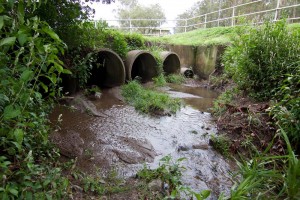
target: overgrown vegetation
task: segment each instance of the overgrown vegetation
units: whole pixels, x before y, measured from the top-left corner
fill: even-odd
[[[174,113],[176,113],[176,111],[180,109],[181,105],[181,101],[178,99],[169,97],[167,94],[160,93],[152,90],[143,88],[137,81],[132,81],[126,85],[122,86],[122,94],[125,98],[125,100],[135,107],[138,110],[144,113],[163,115]]]
[[[281,20],[275,23],[265,23],[262,27],[247,28],[239,29],[237,38],[233,41],[233,45],[226,50],[224,57],[225,71],[229,76],[233,78],[239,89],[244,91],[257,100],[274,100],[275,105],[271,109],[271,113],[278,124],[282,126],[289,136],[292,141],[298,142],[300,138],[300,129],[299,125],[300,119],[300,85],[299,81],[300,75],[300,64],[299,60],[300,50],[300,31],[288,30],[285,20]]]
[[[37,17],[25,19],[25,6],[30,7],[34,7],[35,3],[20,1],[16,4],[13,0],[5,3],[1,2],[0,7],[0,30],[1,34],[0,49],[0,74],[1,78],[0,87],[0,121],[1,125],[0,132],[0,175],[1,179],[0,194],[0,199],[36,199],[55,198],[60,199],[65,197],[67,191],[68,181],[61,177],[61,169],[56,166],[57,152],[48,141],[48,134],[50,130],[48,126],[47,114],[51,107],[53,98],[59,95],[60,91],[58,85],[61,73],[71,73],[63,67],[63,63],[58,59],[58,54],[64,52],[65,45],[51,28]]]
[[[153,170],[149,169],[145,164],[144,168],[137,173],[138,178],[145,180],[148,183],[152,181],[157,179],[161,180],[161,187],[161,198],[169,199],[180,199],[184,197],[187,198],[191,198],[195,197],[198,200],[203,200],[209,197],[211,191],[207,190],[204,190],[199,193],[196,192],[187,186],[183,185],[181,178],[185,169],[187,169],[180,163],[186,158],[180,158],[173,162],[171,155],[167,155],[160,160],[159,167]],[[167,185],[167,188],[165,192],[163,192],[164,185]]]
[[[231,140],[230,151],[235,151],[248,148],[249,159],[242,158],[239,162],[241,181],[238,180],[232,189],[230,197],[220,199],[262,199],[266,198],[275,199],[298,199],[300,191],[299,178],[299,160],[293,151],[300,151],[298,146],[300,135],[299,123],[300,119],[299,72],[300,34],[299,29],[289,28],[284,19],[274,23],[266,22],[263,26],[247,27],[239,27],[230,47],[226,50],[222,60],[225,65],[225,74],[221,77],[232,78],[236,87],[223,93],[214,103],[214,113],[218,118],[217,122],[220,130],[229,130],[228,136]]]

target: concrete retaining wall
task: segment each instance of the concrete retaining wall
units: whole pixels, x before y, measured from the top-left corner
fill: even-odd
[[[220,66],[221,62],[220,61],[221,56],[224,52],[226,46],[201,46],[195,47],[197,46],[177,45],[166,45],[167,49],[174,52],[179,56],[181,63],[181,67],[192,67],[193,70],[195,74],[199,76],[200,78],[207,79],[211,73],[213,73],[216,68]]]

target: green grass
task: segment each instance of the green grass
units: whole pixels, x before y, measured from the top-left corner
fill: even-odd
[[[171,74],[165,77],[165,78],[168,83],[171,83],[180,84],[184,83],[185,79],[185,77],[183,75],[179,74]]]
[[[124,97],[126,102],[127,102],[132,105],[138,110],[144,113],[154,114],[159,114],[159,113],[163,114],[176,113],[176,111],[180,109],[181,105],[181,103],[180,99],[176,98],[172,98],[170,97],[166,94],[161,93],[148,89],[143,88],[137,81],[132,81],[126,85],[125,84],[122,88],[122,94]]]
[[[229,27],[214,27],[216,28],[200,29],[199,29],[191,31],[184,33],[180,33],[172,35],[170,35],[162,37],[148,37],[147,39],[154,42],[159,42],[172,44],[183,45],[192,45],[199,46],[214,45],[218,44],[219,45],[225,45],[229,44],[231,40],[230,37],[234,34],[235,30],[235,28]]]
[[[215,28],[199,29],[198,29],[184,33],[180,33],[172,35],[162,36],[164,37],[146,37],[146,40],[153,42],[172,44],[179,45],[189,45],[198,46],[219,45],[228,45],[230,44],[232,40],[231,38],[235,36],[237,27],[213,27]],[[297,24],[291,24],[287,26],[292,29],[296,29],[300,30],[300,23],[295,23]]]

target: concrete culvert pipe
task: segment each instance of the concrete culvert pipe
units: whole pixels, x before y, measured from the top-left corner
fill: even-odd
[[[95,85],[103,87],[112,87],[119,86],[125,83],[125,75],[126,77],[124,64],[122,60],[118,55],[118,54],[113,51],[109,49],[101,49],[95,53],[96,55],[96,59],[93,63],[93,69],[92,69],[90,78],[88,82],[88,85]]]
[[[193,78],[194,77],[194,73],[192,69],[186,68],[181,68],[181,74],[182,74],[187,78]]]
[[[126,79],[128,80],[132,80],[136,78],[136,77],[140,77],[142,82],[152,81],[150,80],[157,75],[157,63],[153,55],[149,52],[141,50],[134,50],[129,52],[128,51],[125,62],[126,75]]]
[[[180,61],[179,57],[176,53],[167,51],[164,51],[160,53],[161,58],[163,63],[163,69],[166,75],[177,73],[180,73]]]

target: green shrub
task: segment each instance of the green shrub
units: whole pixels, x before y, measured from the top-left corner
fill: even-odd
[[[293,74],[288,74],[286,79],[282,82],[280,90],[276,93],[275,98],[278,99],[274,106],[271,107],[270,112],[273,117],[276,121],[277,125],[278,125],[286,132],[296,148],[300,148],[298,146],[300,139],[300,80],[300,64],[298,68]]]
[[[139,49],[146,49],[145,42],[143,35],[135,33],[130,33],[132,34],[125,34],[125,39],[128,45],[128,51]]]
[[[151,89],[145,89],[136,81],[132,81],[126,85],[125,84],[122,88],[122,94],[125,98],[125,100],[131,104],[138,110],[144,113],[155,113],[159,112],[163,114],[166,113],[176,113],[176,111],[180,109],[181,105],[181,101],[178,99],[174,99],[165,94],[150,90]]]
[[[65,69],[64,70],[62,61],[58,59],[58,54],[64,52],[65,45],[47,23],[40,21],[38,17],[27,18],[25,22],[25,8],[30,9],[36,6],[35,3],[20,1],[10,1],[10,3],[0,3],[0,33],[1,37],[0,44],[0,125],[0,175],[1,179],[0,194],[0,199],[44,199],[49,198],[63,199],[66,195],[68,183],[61,175],[61,169],[55,167],[58,154],[48,140],[48,134],[50,130],[49,123],[47,115],[50,110],[54,99],[60,92],[58,85],[61,73],[71,73]]]
[[[289,31],[286,24],[285,20],[280,20],[279,22],[273,23],[268,22],[261,26],[248,28],[244,27],[237,29],[237,36],[234,40],[231,46],[227,48],[223,57],[223,60],[225,64],[225,71],[230,75],[237,84],[239,88],[249,92],[249,95],[260,100],[264,100],[272,98],[282,85],[280,85],[286,78],[286,74],[290,74],[294,72],[297,67],[299,67],[300,41],[300,36],[299,31]]]
[[[125,57],[128,51],[127,44],[124,34],[118,31],[112,30],[105,30],[101,33],[104,34],[104,39],[105,43],[104,46],[111,49],[117,53],[122,57]]]

